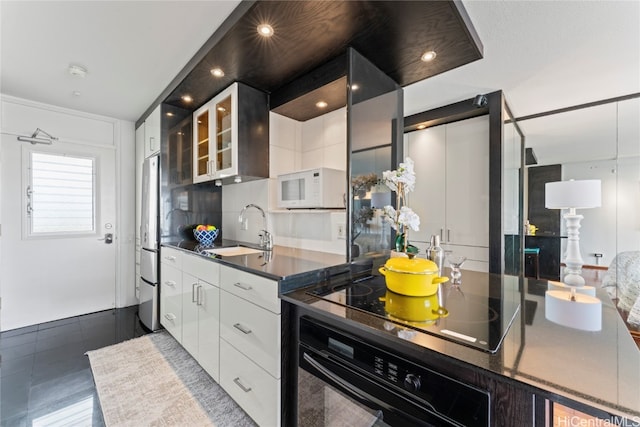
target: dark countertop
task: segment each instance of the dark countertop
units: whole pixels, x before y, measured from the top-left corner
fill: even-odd
[[[640,420],[640,352],[615,307],[604,290],[598,289],[598,296],[602,302],[602,331],[587,332],[558,325],[546,319],[544,294],[548,282],[544,280],[524,279],[521,293],[517,277],[465,271],[463,286],[471,293],[474,286],[483,286],[498,279],[503,285],[503,297],[520,301],[521,309],[497,353],[492,354],[439,338],[429,334],[399,327],[389,331],[389,322],[377,316],[320,299],[306,292],[318,283],[347,274],[350,268],[341,255],[277,246],[271,252],[230,257],[216,257],[201,251],[196,241],[163,242],[162,245],[202,255],[216,262],[279,281],[282,300],[349,323],[358,322],[358,327],[367,329],[393,342],[417,346],[438,356],[480,369],[505,380],[534,388],[537,392],[557,400],[568,399],[614,415],[625,416],[636,422]],[[249,244],[225,240],[221,246],[233,246],[239,244],[256,248]]]
[[[259,253],[235,256],[218,256],[205,252],[204,249],[212,249],[208,247],[204,248],[195,241],[189,240],[181,240],[183,241],[164,242],[160,245],[182,250],[192,254],[197,254],[201,256],[235,268],[275,280],[280,281],[280,292],[285,293],[295,288],[315,283],[322,279],[330,270],[348,268],[343,255],[279,246],[275,245],[272,250]],[[244,246],[259,249],[257,245],[230,240],[223,240],[220,245],[215,245],[214,247]]]

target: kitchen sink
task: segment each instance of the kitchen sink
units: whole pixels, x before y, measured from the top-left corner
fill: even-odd
[[[225,247],[210,249],[205,249],[205,253],[206,252],[216,255],[225,256],[233,256],[253,254],[260,253],[264,250],[255,249],[247,247],[241,246],[233,246],[231,247]]]

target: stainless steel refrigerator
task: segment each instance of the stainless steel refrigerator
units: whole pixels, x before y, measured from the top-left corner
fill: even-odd
[[[158,263],[159,245],[159,156],[153,156],[146,159],[143,164],[142,174],[141,211],[140,235],[141,241],[140,266],[141,276],[139,286],[139,316],[142,323],[151,331],[159,329],[159,267]]]

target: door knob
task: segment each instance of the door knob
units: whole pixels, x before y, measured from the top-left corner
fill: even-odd
[[[113,233],[105,233],[104,238],[99,239],[97,239],[105,242],[105,244],[109,244],[113,243]]]

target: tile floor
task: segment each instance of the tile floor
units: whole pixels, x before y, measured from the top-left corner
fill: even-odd
[[[26,327],[0,333],[0,425],[4,427],[71,425],[96,426],[104,425],[88,359],[86,352],[146,334],[137,317],[137,305],[127,308],[108,310]]]

